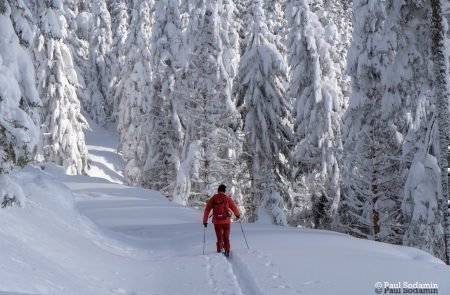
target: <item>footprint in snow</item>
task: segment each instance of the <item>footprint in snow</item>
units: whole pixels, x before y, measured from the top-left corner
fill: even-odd
[[[268,280],[265,281],[269,288],[276,289],[277,294],[303,294],[303,292],[292,287],[286,282],[278,270],[274,262],[272,261],[270,256],[264,254],[256,250],[252,250],[254,251],[249,252],[256,260],[255,262],[259,260],[259,264],[264,266],[265,270],[261,274],[267,278]]]

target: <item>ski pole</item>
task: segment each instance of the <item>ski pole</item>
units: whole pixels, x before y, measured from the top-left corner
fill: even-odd
[[[243,229],[242,222],[238,222],[240,223],[241,230],[243,234],[244,238],[245,241],[248,249],[250,249],[248,244],[247,241],[245,234]]]
[[[206,231],[206,227],[204,227],[204,231],[203,242],[203,256],[205,253],[205,241]]]

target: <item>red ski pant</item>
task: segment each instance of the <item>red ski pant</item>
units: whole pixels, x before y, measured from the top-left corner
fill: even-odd
[[[217,252],[221,252],[222,248],[226,249],[224,250],[229,252],[230,248],[230,242],[229,238],[230,232],[230,224],[214,224],[217,240],[216,244],[217,248]]]

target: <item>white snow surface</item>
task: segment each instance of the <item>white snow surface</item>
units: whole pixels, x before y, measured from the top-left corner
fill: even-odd
[[[105,179],[111,182],[122,184],[126,183],[123,173],[125,166],[123,162],[121,153],[119,153],[119,141],[112,125],[113,124],[107,123],[103,128],[91,121],[88,122],[92,130],[85,132],[86,145],[89,152],[88,158],[89,166],[87,170],[87,174],[92,177],[97,177]]]
[[[255,224],[243,224],[250,248],[246,248],[239,223],[232,224],[232,253],[229,259],[215,252],[215,236],[211,225],[206,230],[205,256],[202,252],[204,228],[201,223],[201,211],[171,203],[156,192],[112,182],[121,182],[122,171],[113,169],[124,166],[117,163],[117,154],[101,143],[114,143],[114,134],[91,124],[95,133],[87,135],[91,159],[90,176],[65,176],[62,168],[51,164],[32,166],[14,172],[11,177],[24,191],[26,206],[0,209],[0,295],[122,295],[223,294],[238,295],[301,294],[324,295],[334,294],[345,295],[375,294],[375,282],[439,283],[439,294],[450,294],[450,268],[428,254],[420,250],[363,240],[332,232]]]

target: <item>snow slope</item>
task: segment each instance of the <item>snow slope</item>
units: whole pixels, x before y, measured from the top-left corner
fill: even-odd
[[[28,167],[11,175],[28,196],[25,208],[9,208],[0,210],[0,295],[40,294],[44,295],[115,295],[230,294],[262,295],[277,294],[348,295],[374,294],[375,282],[402,282],[439,283],[439,294],[450,294],[450,268],[431,256],[419,250],[362,240],[331,232],[251,224],[243,224],[250,248],[246,247],[239,224],[232,224],[232,256],[229,260],[215,252],[213,228],[206,228],[206,255],[202,255],[203,229],[201,222],[201,212],[169,202],[158,193],[109,181],[120,182],[120,171],[114,171],[115,152],[99,154],[91,164],[91,169],[98,169],[100,177],[84,176],[65,176],[61,168],[50,164]],[[106,134],[99,128],[88,147],[95,151],[109,151],[112,147],[96,145],[95,141]]]

